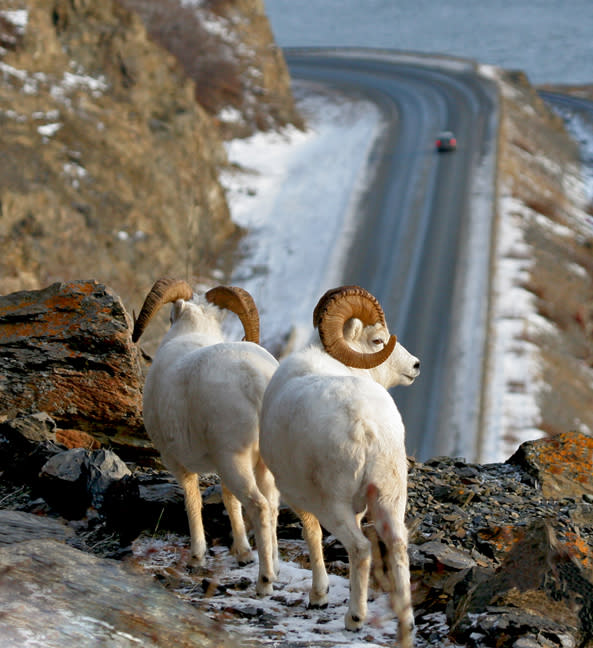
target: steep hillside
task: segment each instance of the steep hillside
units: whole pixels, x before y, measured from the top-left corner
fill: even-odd
[[[95,278],[113,287],[131,308],[157,276],[166,273],[191,278],[216,267],[224,274],[226,257],[222,252],[241,234],[230,218],[226,199],[217,174],[226,161],[221,121],[195,101],[202,96],[180,62],[148,36],[141,19],[115,0],[84,0],[74,3],[63,0],[8,0],[0,11],[0,141],[3,153],[0,163],[0,243],[4,252],[0,264],[0,293],[39,288],[58,280]],[[264,123],[269,110],[269,124],[298,118],[295,111],[275,109],[271,106],[292,105],[286,69],[269,33],[262,26],[266,17],[256,11],[259,2],[232,5],[237,44],[254,41],[274,54],[257,66],[257,57],[249,57],[253,77],[261,77],[275,97],[256,119],[242,104],[232,108],[238,121]],[[207,70],[211,57],[202,51],[202,67]],[[221,95],[214,106],[219,115],[225,100]],[[208,74],[218,77],[215,65]],[[241,20],[241,10],[250,14]],[[257,25],[258,35],[249,35]]]
[[[504,435],[495,458],[506,459],[524,439],[551,435],[573,429],[589,434],[593,432],[593,412],[591,405],[593,382],[593,210],[584,190],[580,156],[577,144],[567,131],[561,118],[544,103],[522,72],[498,71],[496,76],[501,92],[501,125],[499,141],[499,186],[497,246],[490,342],[490,365],[497,365],[505,383],[502,403],[490,395],[489,418]]]
[[[213,118],[224,138],[244,137],[256,131],[274,129],[290,124],[302,127],[302,120],[296,109],[290,88],[290,77],[280,49],[275,44],[262,0],[196,0],[192,2],[177,0],[119,0],[123,5],[136,11],[142,18],[151,37],[179,60],[188,76],[195,81],[196,99]]]

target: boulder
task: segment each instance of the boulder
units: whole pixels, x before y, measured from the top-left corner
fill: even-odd
[[[469,648],[507,646],[515,648],[554,646],[593,646],[593,540],[590,531],[593,526],[593,501],[589,493],[591,462],[589,451],[591,438],[582,434],[571,433],[524,443],[508,462],[501,464],[471,465],[458,458],[440,457],[421,464],[411,463],[409,479],[408,524],[410,531],[410,560],[416,618],[419,626],[435,612],[446,612],[451,635],[458,644]]]
[[[94,648],[99,645],[121,648],[136,646],[191,648],[230,648],[240,645],[224,629],[160,586],[149,576],[133,572],[117,561],[99,558],[54,540],[36,539],[0,547],[0,634],[2,646],[42,645],[46,648],[62,648],[67,645],[82,648]]]
[[[140,354],[131,339],[131,320],[118,296],[110,289],[95,280],[53,283],[43,290],[18,292],[0,297],[0,419],[4,420],[36,412],[46,412],[60,427],[89,433],[99,440],[117,445],[135,436],[141,445],[149,445],[143,429],[141,413],[142,376]]]
[[[74,531],[61,520],[19,511],[5,510],[0,510],[0,546],[4,545],[8,545],[36,538],[51,539],[57,540],[65,542],[74,536]]]
[[[129,468],[116,454],[109,450],[89,451],[83,448],[74,448],[59,453],[50,458],[42,467],[39,477],[39,488],[47,502],[64,517],[71,519],[78,519],[84,516],[88,507],[99,510],[102,506],[106,492],[112,484],[131,474]]]
[[[568,497],[580,498],[585,495],[593,499],[593,438],[576,432],[558,434],[543,440],[524,442],[509,459],[508,463],[522,466],[540,486],[542,493],[545,497],[558,499]]]
[[[568,636],[579,638],[575,645],[584,646],[593,640],[593,582],[583,565],[592,563],[593,549],[571,532],[563,541],[558,538],[551,521],[538,519],[516,531],[517,539],[498,569],[482,570],[487,577],[471,571],[456,588],[452,600],[450,620],[454,636],[470,646],[477,645],[477,636],[482,643],[486,637],[494,645],[512,645],[519,637],[536,639],[539,634],[546,633],[549,637],[556,636],[559,647],[563,645],[561,637]]]

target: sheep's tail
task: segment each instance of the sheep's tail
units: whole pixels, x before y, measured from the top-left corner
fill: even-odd
[[[403,522],[395,519],[392,511],[383,501],[379,490],[375,484],[371,483],[367,488],[366,497],[369,516],[373,520],[376,533],[383,542],[386,549],[386,555],[384,560],[376,537],[371,539],[373,546],[374,575],[382,586],[389,592],[390,604],[398,620],[398,636],[400,648],[414,648],[414,621],[411,598],[411,590],[407,544],[407,531]]]

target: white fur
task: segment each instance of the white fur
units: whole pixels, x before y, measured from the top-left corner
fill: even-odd
[[[403,646],[412,646],[414,621],[411,605],[406,526],[404,520],[407,497],[407,463],[404,426],[399,412],[387,389],[398,384],[410,385],[419,373],[419,361],[399,343],[386,361],[374,369],[366,370],[349,368],[331,357],[317,345],[290,355],[281,362],[265,393],[261,417],[260,445],[263,459],[274,475],[282,497],[302,517],[304,538],[308,541],[312,571],[311,607],[327,605],[328,581],[323,558],[321,524],[341,541],[349,555],[351,596],[344,623],[347,629],[356,630],[362,626],[367,612],[367,596],[370,562],[370,546],[359,525],[367,505],[367,490],[374,485],[377,489],[374,510],[381,510],[383,527],[393,531],[387,542],[391,569],[396,587],[394,598]],[[364,327],[360,320],[350,319],[343,328],[349,347],[366,352],[380,350],[390,337],[387,329],[379,324]]]
[[[229,514],[233,535],[232,551],[240,562],[250,561],[251,553],[241,511],[241,503],[254,527],[259,559],[258,595],[271,594],[277,563],[276,525],[278,497],[273,478],[261,460],[259,453],[259,413],[265,388],[279,363],[264,349],[252,342],[225,342],[221,324],[226,312],[207,302],[204,297],[194,297],[194,301],[177,300],[172,306],[171,326],[161,342],[147,376],[143,396],[144,421],[147,432],[165,463],[183,487],[191,537],[192,556],[200,565],[204,561],[206,546],[201,512],[202,504],[198,483],[198,473],[215,472],[221,477],[224,503]]]

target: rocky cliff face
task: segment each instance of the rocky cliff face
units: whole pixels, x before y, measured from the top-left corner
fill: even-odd
[[[223,109],[224,96],[209,113],[196,101],[196,84],[188,78],[181,63],[148,35],[140,17],[114,0],[45,1],[41,0],[12,0],[3,4],[0,25],[0,111],[2,156],[0,160],[0,293],[39,288],[58,280],[96,278],[111,286],[127,304],[136,304],[157,275],[168,274],[192,278],[216,266],[224,273],[224,249],[240,234],[231,220],[217,172],[226,161],[219,122],[212,114]],[[286,69],[271,39],[259,2],[227,5],[238,38],[257,41],[253,46],[257,54],[265,50],[271,54],[262,58],[261,76],[254,66],[252,77],[262,76],[261,91],[275,98],[269,105],[291,104]],[[288,121],[297,113],[279,109],[273,113]],[[261,119],[253,114],[252,121],[265,122],[263,106]],[[256,67],[257,55],[249,63]]]

